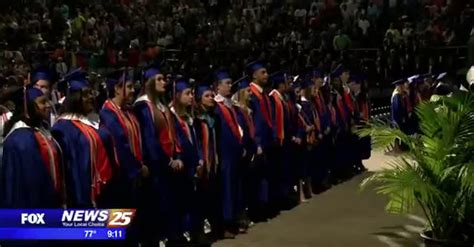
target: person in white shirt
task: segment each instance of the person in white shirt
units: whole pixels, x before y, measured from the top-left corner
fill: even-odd
[[[365,16],[366,15],[362,15],[358,22],[358,26],[361,30],[363,35],[366,36],[367,36],[368,30],[370,26],[370,23]]]

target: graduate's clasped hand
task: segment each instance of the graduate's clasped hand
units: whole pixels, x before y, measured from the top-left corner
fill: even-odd
[[[171,162],[171,166],[174,171],[181,171],[183,168],[183,162],[180,160],[174,160]]]

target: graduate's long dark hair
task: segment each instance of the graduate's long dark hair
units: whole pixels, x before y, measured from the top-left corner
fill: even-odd
[[[151,101],[155,104],[159,102],[160,102],[165,105],[166,105],[165,99],[166,95],[166,93],[161,94],[158,92],[157,92],[155,83],[155,77],[152,77],[145,81],[145,85],[143,85],[143,90],[142,95],[147,95],[150,101]]]
[[[83,95],[82,89],[81,91],[77,91],[69,93],[61,106],[59,113],[60,115],[68,113],[69,114],[82,115],[84,116],[88,114],[84,108],[83,99],[82,101]]]
[[[6,137],[6,136],[17,122],[22,121],[27,125],[33,128],[37,127],[41,127],[43,123],[43,119],[34,101],[23,101],[24,93],[24,87],[20,87],[14,91],[14,97],[18,98],[14,100],[20,100],[22,101],[15,104],[15,109],[11,118],[5,124],[3,136]],[[26,108],[24,103],[26,102]],[[18,99],[19,96],[21,99]]]

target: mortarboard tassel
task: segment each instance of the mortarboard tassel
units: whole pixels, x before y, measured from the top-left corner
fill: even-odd
[[[27,103],[27,93],[26,86],[24,86],[23,89],[23,95],[24,113],[26,118],[29,118]]]
[[[23,87],[23,93],[24,113],[26,118],[29,118],[29,116],[27,102],[27,85],[29,85],[31,80],[31,73],[29,72],[27,76],[26,86],[25,84]]]
[[[126,84],[127,78],[128,66],[127,66],[124,71],[123,74],[123,80],[122,85],[123,83],[122,87],[123,89],[122,88],[123,96],[121,97],[125,97],[126,91]]]

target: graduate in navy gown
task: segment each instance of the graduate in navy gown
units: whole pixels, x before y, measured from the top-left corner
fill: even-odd
[[[198,183],[197,170],[202,171],[204,168],[204,160],[199,157],[200,152],[193,121],[192,109],[193,101],[193,91],[188,79],[183,77],[174,81],[173,90],[173,98],[171,111],[175,120],[175,126],[177,139],[181,149],[181,156],[184,166],[183,172],[174,178],[175,181],[174,186],[175,192],[179,198],[178,208],[180,217],[180,222],[182,222],[181,230],[188,239],[194,242],[202,241],[203,221],[202,213],[197,203],[202,199],[197,197],[197,189]]]
[[[276,141],[274,156],[275,163],[273,165],[276,171],[275,171],[278,183],[277,200],[278,206],[282,208],[287,208],[290,203],[290,192],[292,188],[290,166],[292,162],[291,159],[292,154],[290,151],[290,145],[292,136],[290,130],[290,115],[289,106],[285,98],[285,95],[288,90],[287,78],[283,72],[277,72],[272,75],[271,78],[273,89],[269,94],[271,101],[273,128],[274,138]]]
[[[243,144],[243,131],[238,122],[237,111],[231,99],[232,91],[232,80],[226,71],[218,71],[216,74],[216,87],[217,95],[215,96],[216,106],[216,116],[217,146],[218,147],[219,161],[220,194],[221,202],[222,236],[225,238],[235,238],[234,232],[237,219],[239,214],[240,204],[238,194],[239,185],[241,180],[238,176],[238,170],[241,158],[245,155]]]
[[[149,200],[145,215],[148,220],[148,228],[142,229],[148,237],[148,240],[158,239],[162,240],[167,239],[170,244],[174,242],[183,241],[179,228],[177,206],[178,195],[175,194],[173,189],[174,181],[174,176],[181,173],[183,169],[183,163],[180,159],[181,150],[177,140],[175,128],[174,119],[170,110],[167,106],[164,100],[166,92],[166,82],[165,77],[158,66],[150,66],[144,70],[143,77],[144,79],[141,96],[137,99],[134,105],[134,111],[140,125],[142,140],[143,162],[148,168],[150,173],[151,185],[151,190],[148,195]]]
[[[207,85],[203,84],[196,87],[195,92],[195,99],[196,105],[194,110],[195,114],[194,126],[196,133],[200,160],[202,160],[203,166],[199,166],[197,170],[198,180],[198,190],[199,204],[205,223],[205,233],[212,231],[212,237],[218,237],[219,199],[219,190],[217,176],[217,170],[219,169],[217,147],[217,138],[215,124],[216,124],[214,111],[215,111],[214,91]]]
[[[306,139],[306,128],[310,126],[305,126],[306,122],[303,116],[301,102],[301,84],[298,80],[291,83],[291,88],[287,94],[288,98],[288,102],[290,114],[290,130],[292,137],[291,153],[293,154],[292,159],[292,168],[293,184],[296,185],[298,194],[298,203],[302,203],[306,200],[303,191],[303,184],[305,160],[304,155],[305,151]]]
[[[94,94],[85,78],[85,74],[80,72],[75,72],[65,78],[63,83],[67,84],[66,98],[62,106],[63,107],[59,117],[52,129],[52,134],[59,144],[62,150],[66,177],[67,198],[68,206],[75,208],[111,208],[118,207],[118,198],[121,191],[114,191],[113,178],[116,165],[116,155],[110,134],[104,130],[100,130],[98,123],[91,121],[87,117],[90,113],[94,112]]]
[[[33,73],[31,77],[31,85],[36,88],[41,90],[44,94],[50,101],[51,107],[51,111],[50,115],[51,115],[47,120],[50,126],[54,124],[58,115],[58,110],[59,110],[52,100],[51,99],[52,81],[53,79],[50,72],[46,69],[39,69]]]
[[[336,156],[334,171],[334,176],[341,180],[349,178],[352,174],[353,151],[351,145],[351,134],[350,130],[352,118],[352,110],[351,99],[346,97],[348,91],[342,82],[341,77],[344,78],[348,76],[348,72],[337,67],[331,74],[332,101],[335,111],[336,119],[335,148],[336,146],[335,155]]]
[[[309,79],[307,78],[302,81],[301,89],[302,88],[301,100],[302,112],[303,119],[306,127],[306,149],[304,153],[304,159],[305,165],[303,172],[303,189],[305,193],[305,197],[308,198],[312,197],[313,192],[312,187],[313,180],[313,176],[316,171],[317,166],[319,166],[321,162],[317,156],[318,154],[317,149],[319,145],[322,140],[322,135],[319,118],[315,105],[314,105],[312,97],[314,89],[314,83]]]
[[[107,87],[109,98],[104,104],[100,112],[100,128],[106,129],[111,135],[114,141],[114,145],[117,151],[117,155],[119,168],[123,202],[122,200],[121,207],[137,208],[136,199],[134,196],[137,192],[137,186],[148,174],[148,167],[143,165],[141,137],[139,122],[131,110],[131,105],[134,101],[134,89],[133,80],[124,73],[119,79],[107,78]]]
[[[257,147],[256,158],[258,165],[260,183],[256,189],[259,194],[254,206],[256,210],[254,214],[258,217],[268,218],[276,215],[278,211],[271,202],[276,200],[276,193],[278,185],[274,177],[272,177],[273,171],[271,171],[273,162],[271,153],[275,143],[273,136],[273,126],[271,110],[271,103],[268,94],[265,90],[269,80],[269,76],[266,69],[261,62],[256,61],[247,65],[247,71],[252,82],[250,83],[251,94],[250,101],[255,129],[255,140]]]
[[[61,151],[58,145],[52,137],[50,132],[43,127],[43,121],[48,119],[51,109],[48,98],[38,89],[30,87],[26,88],[19,88],[13,95],[16,109],[11,119],[6,123],[5,128],[4,150],[3,161],[0,172],[0,208],[59,208],[65,206],[64,183],[63,168],[61,162]]]
[[[138,211],[133,223],[127,230],[127,238],[131,241],[136,241],[138,228],[144,221],[141,202],[144,195],[142,192],[145,191],[146,180],[149,174],[148,167],[143,164],[142,147],[142,140],[139,123],[131,109],[134,99],[134,89],[133,80],[126,75],[125,72],[119,71],[121,75],[119,78],[107,78],[107,89],[109,98],[105,102],[100,112],[100,127],[109,132],[112,136],[114,145],[117,151],[118,175],[118,183],[117,190],[120,190],[120,208],[136,208]]]
[[[258,182],[254,167],[252,166],[256,150],[255,139],[255,131],[252,116],[252,111],[250,108],[250,82],[244,77],[233,83],[237,86],[237,92],[232,97],[236,112],[238,123],[241,127],[243,131],[242,145],[245,151],[238,170],[238,174],[240,183],[238,200],[241,200],[239,211],[242,213],[238,218],[239,233],[244,233],[254,224],[249,218],[247,210],[250,205],[252,200],[256,200],[257,196],[255,188],[258,188]]]
[[[317,113],[319,125],[319,141],[315,148],[316,162],[316,166],[312,175],[313,181],[312,179],[313,191],[316,193],[320,193],[326,190],[330,187],[329,182],[329,173],[330,158],[329,154],[330,144],[330,115],[327,109],[323,95],[322,89],[323,85],[323,72],[314,68],[307,76],[313,83],[311,99]]]
[[[353,119],[353,124],[352,129],[354,130],[360,128],[366,124],[368,120],[368,107],[367,96],[362,90],[362,76],[352,75],[348,85],[350,89],[352,99],[354,108]],[[355,152],[354,153],[354,173],[360,173],[366,170],[362,162],[362,160],[370,157],[370,137],[364,137],[360,138],[357,134],[353,134],[353,144]]]
[[[396,86],[392,94],[391,101],[391,108],[392,124],[396,127],[400,128],[404,133],[410,133],[408,119],[408,112],[407,108],[408,96],[408,83],[406,79],[401,79],[391,83]]]

